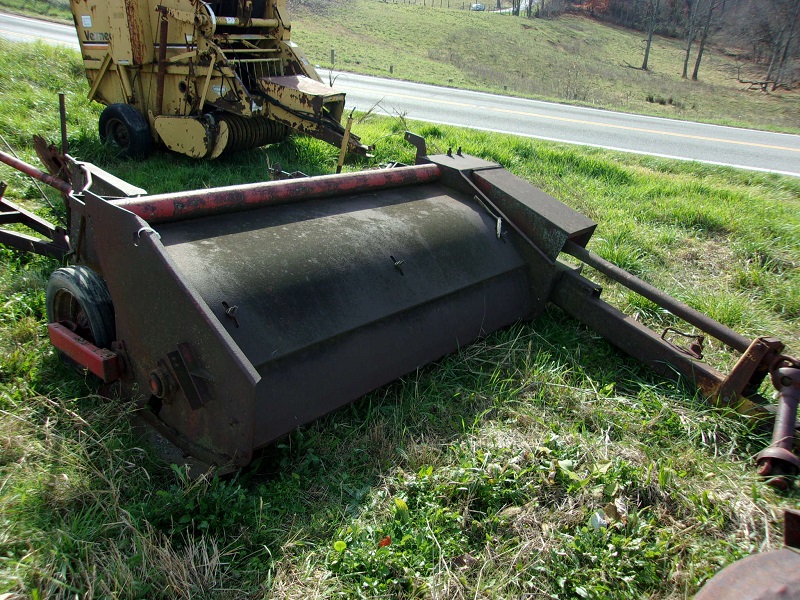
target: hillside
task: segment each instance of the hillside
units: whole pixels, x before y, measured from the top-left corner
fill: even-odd
[[[739,48],[707,47],[697,82],[680,78],[686,42],[677,38],[655,37],[647,71],[641,71],[645,40],[642,32],[597,22],[585,16],[567,14],[547,19],[466,10],[470,3],[453,0],[437,0],[441,6],[431,7],[431,0],[413,4],[371,0],[321,1],[289,0],[293,37],[313,63],[325,68],[468,89],[557,101],[635,113],[793,133],[800,133],[800,91],[780,89],[772,94],[753,90],[736,79],[749,80],[764,76],[757,66],[740,58]],[[68,4],[62,0],[0,0],[2,9],[71,23]],[[331,51],[336,57],[331,66]]]
[[[530,19],[502,14],[461,10],[462,2],[452,2],[453,8],[433,8],[419,4],[392,4],[375,0],[352,0],[344,3],[292,4],[292,36],[315,64],[329,68],[332,49],[335,53],[334,69],[449,86],[562,101],[629,112],[792,132],[800,132],[800,93],[787,91],[768,94],[749,90],[735,78],[740,65],[743,80],[752,75],[746,64],[738,62],[733,52],[712,48],[707,50],[697,82],[680,78],[685,44],[682,40],[656,37],[650,56],[650,71],[640,71],[644,46],[643,33],[602,24],[583,16],[566,15],[553,19]]]

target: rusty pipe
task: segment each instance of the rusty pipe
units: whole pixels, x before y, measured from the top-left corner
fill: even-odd
[[[750,347],[751,340],[702,313],[681,302],[592,252],[568,240],[563,251],[575,257],[631,290],[639,294],[692,325],[697,327],[737,351],[743,353]]]
[[[156,105],[157,115],[163,114],[163,103],[165,79],[167,68],[167,62],[168,24],[168,15],[167,8],[160,6],[156,10],[160,13],[159,28],[158,70],[156,83],[157,89]]]
[[[61,132],[61,154],[64,155],[68,154],[67,125],[67,120],[65,98],[65,93],[59,93],[59,108]]]
[[[278,19],[270,19],[260,18],[244,19],[236,17],[229,17],[216,15],[215,17],[217,27],[222,26],[226,26],[243,28],[250,27],[257,27],[273,29],[278,27],[279,23]]]
[[[786,490],[789,486],[788,478],[797,475],[800,470],[800,459],[792,452],[798,407],[800,400],[800,361],[782,355],[777,360],[770,374],[772,382],[778,393],[778,410],[775,421],[771,445],[756,456],[759,475],[769,478],[768,484],[780,490]]]
[[[44,172],[29,164],[7,153],[0,151],[0,161],[60,191],[65,194],[72,193],[72,187],[68,182]]]
[[[276,181],[157,195],[110,201],[115,205],[130,211],[152,224],[205,216],[303,200],[361,193],[389,188],[433,182],[439,179],[440,171],[437,165],[427,164],[342,174]]]

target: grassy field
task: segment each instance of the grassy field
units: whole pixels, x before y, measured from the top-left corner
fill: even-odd
[[[568,15],[553,19],[529,19],[500,14],[462,10],[469,3],[451,2],[452,8],[435,7],[370,0],[349,0],[345,2],[291,3],[292,36],[315,64],[340,70],[456,87],[565,102],[644,114],[796,133],[800,132],[800,92],[782,90],[768,94],[749,90],[736,80],[738,72],[746,80],[758,78],[753,66],[737,58],[735,48],[708,48],[700,73],[700,81],[682,80],[681,73],[685,44],[682,40],[656,37],[651,53],[650,71],[640,71],[643,54],[643,33],[601,24],[584,17]],[[12,10],[61,17],[71,22],[67,5],[51,0],[0,0],[0,5]],[[335,52],[335,62],[331,66],[331,51]]]
[[[192,480],[182,470],[164,465],[131,424],[129,406],[98,397],[93,386],[64,367],[46,340],[43,288],[55,262],[0,249],[0,594],[6,600],[29,598],[302,598],[333,597],[458,598],[685,598],[721,567],[745,555],[780,546],[781,508],[800,506],[798,487],[779,495],[756,477],[752,458],[768,441],[739,418],[710,409],[690,391],[662,381],[553,308],[531,324],[518,324],[411,374],[298,431],[261,453],[252,466],[232,478]],[[591,248],[748,335],[775,334],[797,354],[800,342],[800,179],[613,153],[370,116],[356,125],[356,133],[377,142],[375,162],[413,159],[413,150],[401,141],[406,126],[425,136],[434,151],[452,146],[498,162],[600,222]],[[259,180],[269,162],[315,174],[333,171],[337,150],[313,140],[294,138],[279,146],[204,164],[160,152],[142,164],[121,159],[99,144],[95,131],[99,107],[87,104],[78,53],[42,46],[0,43],[0,132],[23,158],[32,160],[31,134],[58,131],[56,91],[67,90],[71,152],[153,192]],[[4,166],[0,176],[9,183],[8,196],[52,218],[33,184]],[[668,315],[610,285],[606,290],[617,304],[653,324],[671,323]],[[733,358],[712,344],[715,365],[729,367]]]

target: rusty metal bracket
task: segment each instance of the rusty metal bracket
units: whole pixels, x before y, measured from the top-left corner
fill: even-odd
[[[188,344],[184,342],[177,345],[177,351],[169,352],[167,356],[169,363],[182,390],[192,410],[196,410],[212,400],[206,384],[207,381],[213,380],[212,376],[200,368]]]
[[[0,225],[13,224],[23,225],[48,238],[42,239],[19,232],[0,228],[0,243],[13,248],[56,258],[60,260],[69,252],[70,247],[66,231],[3,197],[6,187],[5,182],[0,182]]]
[[[786,346],[779,340],[771,337],[759,337],[754,340],[740,358],[727,377],[719,384],[718,389],[708,391],[727,405],[736,396],[748,397],[755,394],[777,358]]]
[[[427,157],[427,153],[426,142],[424,138],[409,131],[405,131],[404,139],[416,148],[416,156],[415,158],[416,164],[422,164]]]

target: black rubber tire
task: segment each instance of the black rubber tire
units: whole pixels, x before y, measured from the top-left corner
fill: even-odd
[[[152,146],[152,139],[149,126],[144,116],[131,105],[118,103],[107,106],[103,111],[99,119],[99,132],[101,141],[112,144],[121,150],[123,154],[133,158],[144,158],[150,153]]]
[[[82,266],[69,266],[55,270],[48,280],[46,288],[46,310],[49,323],[60,322],[97,347],[109,349],[115,338],[115,319],[112,301],[105,283],[99,275],[89,268]]]

